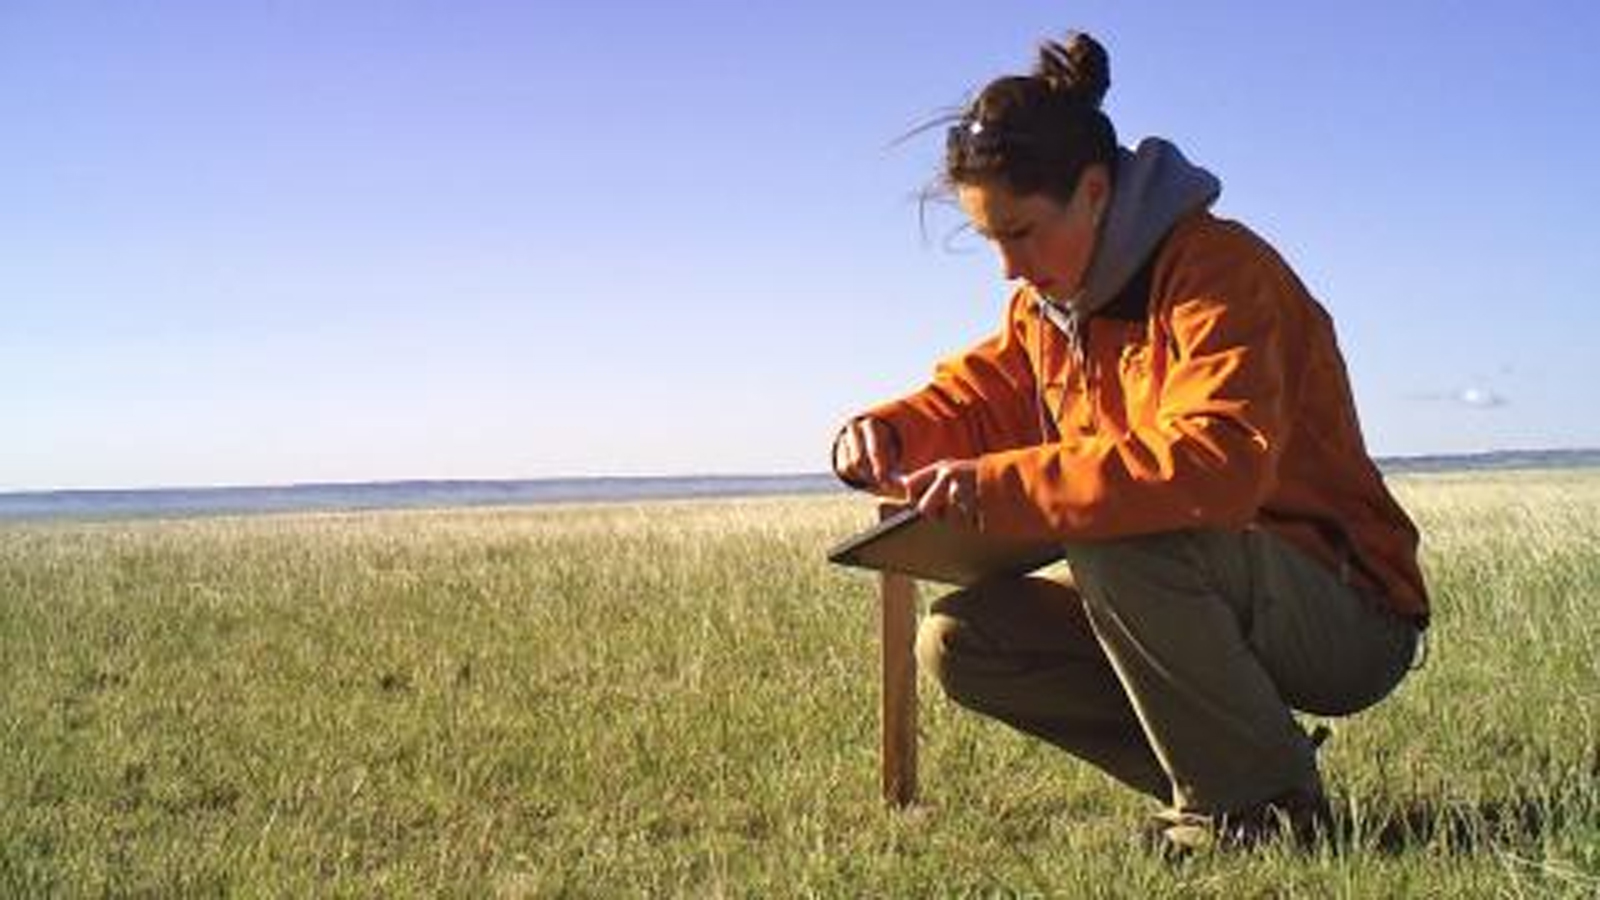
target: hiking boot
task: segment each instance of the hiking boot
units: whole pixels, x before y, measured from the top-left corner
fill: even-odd
[[[1242,810],[1216,815],[1205,815],[1168,810],[1158,813],[1142,834],[1147,848],[1169,859],[1182,859],[1201,852],[1242,850],[1284,838],[1299,848],[1310,847],[1321,837],[1331,834],[1331,810],[1325,796],[1319,791],[1296,789]]]

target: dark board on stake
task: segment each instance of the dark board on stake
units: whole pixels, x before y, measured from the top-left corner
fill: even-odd
[[[910,575],[922,579],[966,587],[989,578],[1023,575],[1063,558],[1063,551],[1059,543],[1020,540],[982,532],[966,526],[924,516],[914,507],[907,507],[871,528],[844,541],[829,551],[828,560],[837,564]]]

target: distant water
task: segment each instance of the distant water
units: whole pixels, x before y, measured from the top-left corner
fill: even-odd
[[[0,493],[0,519],[162,517],[255,513],[486,506],[829,493],[845,490],[830,474],[770,475],[766,476],[620,477],[469,481],[407,481],[363,483],[121,490],[78,490]]]
[[[813,473],[792,475],[672,477],[619,477],[461,481],[405,481],[364,483],[122,490],[77,490],[0,493],[0,520],[15,519],[170,517],[253,513],[456,507],[486,507],[561,503],[838,493],[844,490],[830,474]],[[1539,450],[1379,459],[1379,466],[1387,473],[1411,473],[1600,467],[1600,450]]]

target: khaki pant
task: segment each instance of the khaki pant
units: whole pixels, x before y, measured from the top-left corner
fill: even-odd
[[[1293,789],[1321,790],[1312,745],[1291,714],[1291,707],[1320,715],[1344,715],[1369,706],[1389,693],[1407,672],[1416,648],[1417,630],[1320,564],[1269,533],[1252,529],[1241,532],[1191,531],[1066,546],[1074,586],[1042,578],[1001,579],[946,595],[935,602],[918,635],[917,657],[955,701],[1057,745],[1183,812],[1210,814],[1238,811]]]

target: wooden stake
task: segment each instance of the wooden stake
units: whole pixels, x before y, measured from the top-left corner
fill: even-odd
[[[883,796],[890,805],[906,808],[915,801],[917,789],[917,701],[914,647],[917,624],[917,592],[914,579],[905,575],[885,572],[881,574],[881,613],[882,685],[880,766]],[[884,515],[890,514],[895,508],[886,508]]]

